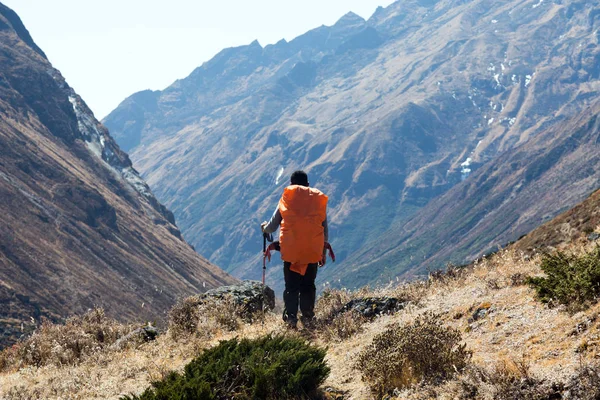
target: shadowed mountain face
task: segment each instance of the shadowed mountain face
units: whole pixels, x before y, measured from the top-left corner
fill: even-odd
[[[8,344],[44,317],[59,319],[97,306],[106,308],[107,313],[122,320],[158,320],[177,298],[233,281],[231,277],[198,255],[183,239],[171,212],[158,202],[147,185],[132,167],[129,158],[116,144],[80,98],[50,64],[13,11],[0,4],[0,215],[0,346]]]
[[[224,51],[163,91],[137,93],[126,100],[104,121],[157,192],[158,197],[174,211],[188,239],[212,261],[239,277],[259,277],[260,222],[271,214],[291,172],[298,167],[307,170],[312,184],[329,195],[331,235],[341,262],[321,271],[320,281],[351,286],[383,280],[410,270],[441,267],[447,261],[474,255],[491,244],[511,239],[541,222],[541,212],[512,220],[511,228],[488,226],[484,239],[452,244],[456,233],[450,225],[438,226],[437,209],[425,206],[446,192],[450,203],[465,201],[456,191],[473,184],[479,171],[520,148],[522,169],[533,159],[527,151],[559,144],[559,122],[568,125],[588,109],[600,86],[598,35],[600,17],[598,1],[401,0],[386,8],[379,8],[367,22],[351,12],[331,27],[322,26],[289,42],[283,41],[262,48],[258,42]],[[551,216],[574,204],[592,189],[578,185],[579,180],[592,181],[573,170],[566,172],[565,188],[572,184],[579,188],[566,197],[550,189],[544,216]],[[460,233],[475,232],[480,219],[491,213],[498,204],[491,202],[469,218],[466,206],[450,217],[461,225]],[[423,229],[415,220],[428,221],[434,233],[400,253],[388,252],[409,240],[403,232]],[[555,161],[548,161],[539,172],[520,183],[522,191],[539,181]],[[360,266],[385,254],[396,254],[377,268]],[[435,236],[437,243],[431,249],[426,241]],[[511,175],[507,172],[496,184]]]

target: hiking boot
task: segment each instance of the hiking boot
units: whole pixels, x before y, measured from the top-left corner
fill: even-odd
[[[297,326],[297,321],[293,321],[289,320],[287,321],[285,321],[286,328],[289,330],[295,331],[298,329]]]
[[[304,329],[309,330],[311,331],[316,329],[316,323],[315,318],[301,318],[301,321]]]

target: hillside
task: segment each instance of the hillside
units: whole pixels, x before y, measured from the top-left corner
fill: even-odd
[[[384,279],[401,274],[413,275],[442,266],[447,259],[458,261],[509,241],[577,203],[590,191],[596,172],[583,173],[576,162],[571,170],[554,164],[554,154],[542,159],[544,142],[551,147],[567,140],[563,132],[594,111],[593,101],[598,95],[598,1],[400,0],[386,8],[380,8],[366,21],[350,12],[332,26],[321,26],[293,40],[263,47],[258,43],[227,49],[163,91],[138,92],[121,103],[104,121],[160,198],[173,210],[186,236],[200,252],[235,276],[255,279],[259,276],[257,252],[260,247],[259,223],[271,214],[290,173],[298,167],[308,170],[312,185],[329,194],[331,235],[340,261],[323,272],[319,281],[353,287],[376,282],[383,268],[391,269]],[[498,166],[514,152],[521,154],[518,170],[534,171],[536,159],[544,169],[519,181],[509,178],[513,171],[504,166],[502,175],[479,195],[471,194],[489,170]],[[492,214],[499,200],[512,191],[518,198],[510,207],[527,204],[532,214],[516,217],[516,213]],[[561,188],[543,174],[553,168],[562,168]],[[538,208],[526,202],[542,189],[547,197]],[[365,260],[395,254],[372,270]],[[467,193],[482,206],[475,213],[461,195]],[[274,284],[280,282],[280,268],[274,268],[268,280]],[[595,158],[596,145],[583,148],[586,158]],[[415,248],[400,247],[399,237],[410,241]],[[446,225],[436,225],[441,207],[449,212],[440,216]],[[507,217],[502,225],[486,222]],[[434,198],[438,202],[423,209]]]
[[[352,256],[353,262],[346,273],[361,274],[341,281],[370,282],[376,275],[382,284],[399,275],[403,278],[425,275],[430,271],[442,267],[447,263],[463,264],[483,254],[495,251],[534,229],[560,212],[584,198],[597,188],[600,180],[600,120],[600,103],[594,102],[578,115],[560,122],[483,166],[469,178],[440,197],[433,200],[406,223],[396,225],[376,242],[368,245]],[[557,222],[553,221],[544,235],[534,233],[524,240],[530,247],[537,242],[551,244],[557,240],[568,242],[572,238],[563,233],[574,231],[572,226],[557,227]],[[585,207],[583,211],[590,219],[585,226],[593,231],[596,212]],[[529,239],[540,236],[538,240]]]
[[[60,320],[74,313],[81,313],[93,307],[105,307],[111,315],[123,321],[136,319],[161,320],[164,312],[180,297],[235,281],[231,277],[197,254],[181,235],[172,213],[159,202],[106,130],[36,45],[17,15],[0,3],[0,215],[0,347],[11,343],[38,324],[41,318]]]
[[[527,252],[542,251],[550,251],[556,249],[561,249],[565,244],[590,240],[598,240],[596,227],[600,225],[600,191],[596,190],[588,198],[578,205],[532,231],[515,243],[513,247],[521,251]]]
[[[327,399],[374,399],[367,384],[370,378],[356,364],[360,354],[366,351],[377,336],[395,327],[409,324],[429,312],[433,312],[441,323],[460,332],[462,342],[472,354],[468,367],[461,373],[446,381],[421,385],[417,384],[395,392],[389,399],[472,399],[476,400],[543,399],[591,400],[597,398],[600,369],[597,359],[600,341],[598,334],[600,305],[594,301],[589,308],[572,313],[562,306],[552,308],[538,301],[533,290],[524,283],[527,277],[541,275],[539,254],[525,254],[519,250],[521,245],[530,246],[522,240],[508,249],[463,269],[450,269],[446,273],[432,275],[425,281],[393,285],[377,291],[362,289],[357,292],[329,291],[319,299],[317,308],[318,328],[310,339],[311,343],[327,348],[327,360],[332,372],[323,386],[329,389]],[[190,336],[176,337],[167,331],[155,341],[120,349],[105,347],[74,365],[49,365],[5,368],[0,374],[0,390],[8,400],[27,398],[104,398],[117,399],[121,394],[142,392],[150,382],[164,378],[171,370],[180,370],[199,352],[232,337],[252,338],[271,333],[297,335],[285,331],[279,315],[270,313],[253,323],[219,324],[219,314],[209,310],[204,323]],[[374,297],[388,296],[403,300],[404,308],[391,315],[382,315],[369,322],[349,312],[329,321],[330,312],[352,298]],[[582,203],[527,236],[542,239],[544,234],[562,226],[566,218],[572,221],[586,219],[585,210],[597,210],[600,205],[598,191]],[[594,249],[595,243],[585,238],[591,226],[599,233],[600,225],[582,225],[578,233],[585,233],[585,237],[559,243],[562,248],[577,252]],[[2,362],[8,363],[21,352],[17,348],[11,352],[0,353],[0,371]],[[51,340],[56,333],[48,328],[38,340]],[[58,356],[48,353],[50,360]],[[231,310],[224,304],[222,310]]]

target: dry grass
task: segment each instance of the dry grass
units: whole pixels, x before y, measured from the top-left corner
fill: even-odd
[[[200,335],[189,335],[175,342],[168,333],[159,337],[156,341],[146,343],[117,352],[97,352],[76,365],[65,367],[50,365],[42,367],[27,367],[11,373],[0,375],[0,391],[7,400],[44,399],[118,399],[120,395],[131,393],[140,393],[153,381],[164,378],[170,371],[179,370],[203,349],[213,346],[219,342],[236,336],[254,338],[273,332],[282,332],[283,328],[278,327],[278,316],[268,313],[263,324],[243,324],[236,332],[230,332],[225,329],[217,330],[215,336],[209,339]]]
[[[428,284],[424,282],[416,282],[411,284],[404,284],[388,288],[375,290],[365,287],[355,291],[328,289],[322,293],[317,302],[315,309],[316,324],[321,340],[326,342],[333,341],[342,341],[353,337],[363,329],[363,325],[370,321],[370,319],[353,310],[340,312],[350,301],[359,299],[370,298],[396,298],[401,303],[405,303],[418,304],[425,294],[427,289]]]
[[[600,354],[600,304],[576,314],[570,314],[560,307],[550,308],[536,300],[534,291],[523,283],[526,277],[541,275],[539,256],[526,256],[509,249],[444,277],[434,277],[427,282],[388,288],[356,294],[343,291],[330,293],[329,298],[320,298],[317,314],[326,327],[318,328],[310,340],[328,348],[327,360],[332,370],[325,385],[346,391],[351,399],[373,399],[368,387],[362,380],[362,372],[354,367],[361,353],[372,343],[374,338],[395,324],[405,325],[427,312],[438,314],[444,325],[460,331],[469,351],[473,353],[471,364],[462,375],[441,385],[418,385],[395,394],[398,399],[494,399],[513,390],[515,384],[521,391],[529,387],[524,382],[543,382],[545,390],[555,390],[552,385],[564,384],[566,388],[575,379],[592,387],[598,376],[594,361]],[[0,391],[6,399],[27,399],[31,398],[68,399],[118,398],[121,393],[141,393],[151,381],[159,379],[171,370],[180,370],[201,350],[231,337],[253,337],[285,331],[280,315],[268,313],[262,321],[247,323],[239,319],[234,326],[219,320],[217,315],[198,317],[193,313],[198,322],[192,334],[174,335],[165,333],[155,341],[117,351],[93,352],[75,363],[52,362],[39,366],[27,366],[0,374]],[[395,315],[383,315],[371,321],[358,321],[348,314],[336,322],[331,313],[352,298],[366,294],[372,296],[393,296],[411,299],[411,303]],[[474,312],[484,310],[478,318],[474,318]]]
[[[379,398],[391,393],[395,390],[410,387],[421,382],[444,381],[465,368],[471,356],[470,352],[465,349],[460,332],[453,328],[446,327],[441,321],[440,316],[429,312],[421,315],[413,321],[404,325],[394,325],[375,337],[373,341],[360,355],[357,361],[357,368],[361,370],[364,380],[369,386],[375,397]]]
[[[189,335],[195,335],[203,337],[212,337],[221,330],[234,331],[238,329],[243,322],[244,312],[243,307],[237,305],[231,296],[220,299],[210,297],[202,299],[198,296],[192,296],[181,300],[169,311],[169,333],[174,340],[178,340]],[[262,312],[261,315],[253,319],[262,318]]]
[[[356,312],[350,311],[340,313],[340,310],[350,301],[360,295],[346,290],[325,290],[318,300],[315,309],[315,316],[317,329],[325,341],[343,340],[351,337],[362,330],[362,325],[368,321]]]
[[[130,325],[124,325],[113,319],[107,317],[102,309],[94,309],[83,315],[71,317],[63,324],[55,324],[45,320],[32,336],[23,342],[19,343],[0,353],[0,371],[5,371],[11,369],[31,366],[38,367],[48,365],[64,366],[76,364],[96,353],[104,350],[135,328]]]

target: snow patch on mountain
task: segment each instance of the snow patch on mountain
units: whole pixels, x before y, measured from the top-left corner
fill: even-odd
[[[131,167],[127,167],[120,170],[121,174],[126,181],[132,186],[133,186],[136,191],[146,197],[153,197],[149,187],[143,179],[139,175],[137,171]]]
[[[468,177],[472,171],[470,167],[472,160],[469,156],[464,162],[460,164],[461,168],[461,180],[463,181],[468,178]]]
[[[280,169],[276,178],[275,183],[277,185],[278,185],[281,178],[284,172],[284,167],[280,167]]]
[[[525,87],[528,87],[530,83],[533,78],[533,75],[526,75],[525,78]]]
[[[63,90],[72,106],[77,120],[79,133],[86,146],[93,155],[102,161],[105,166],[118,177],[126,181],[134,190],[154,203],[156,200],[149,187],[145,181],[140,177],[138,172],[128,163],[124,162],[114,154],[117,149],[116,144],[107,141],[105,134],[100,128],[100,124],[71,87],[69,87],[62,75],[56,69],[48,69],[46,72],[51,76],[59,88]]]
[[[150,198],[154,197],[145,181],[141,178],[136,170],[128,165],[122,165],[114,155],[113,151],[106,145],[106,141],[104,135],[98,128],[98,124],[93,115],[83,110],[76,95],[70,95],[69,100],[73,106],[73,109],[77,118],[79,130],[89,150],[97,157],[104,162],[104,164],[114,171],[133,187],[138,193],[145,197]]]
[[[73,109],[77,118],[78,128],[89,150],[98,158],[103,159],[103,153],[105,146],[105,140],[102,134],[97,128],[94,117],[83,112],[75,96],[70,95],[68,98],[73,107]]]

